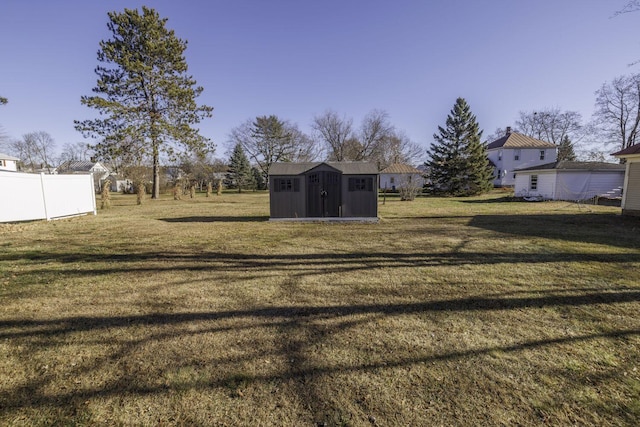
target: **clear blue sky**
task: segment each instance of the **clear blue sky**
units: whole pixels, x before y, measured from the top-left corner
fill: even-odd
[[[588,120],[593,112],[594,92],[605,82],[617,76],[639,71],[640,66],[627,65],[640,58],[640,12],[613,17],[628,1],[624,0],[226,0],[193,1],[1,0],[0,5],[0,95],[8,98],[10,103],[0,108],[0,125],[12,139],[33,131],[47,131],[59,145],[85,140],[73,127],[73,120],[92,117],[94,112],[80,104],[81,95],[89,95],[96,82],[96,54],[100,40],[109,39],[107,12],[146,5],[155,8],[179,37],[188,41],[186,53],[190,73],[205,90],[198,101],[215,107],[213,117],[200,124],[201,133],[218,144],[217,156],[224,157],[229,131],[248,119],[273,114],[297,124],[306,133],[314,116],[330,109],[353,118],[356,125],[372,109],[387,110],[393,123],[415,142],[428,147],[438,126],[443,124],[457,97],[466,98],[486,135],[513,123],[519,112],[552,107],[578,111]]]

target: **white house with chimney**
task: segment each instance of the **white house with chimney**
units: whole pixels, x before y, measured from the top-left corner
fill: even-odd
[[[487,149],[487,154],[490,161],[494,167],[494,186],[499,187],[513,187],[516,182],[516,170],[552,163],[557,161],[557,148],[554,144],[523,135],[516,132],[512,132],[510,127],[507,127],[506,134],[502,137],[488,144]]]

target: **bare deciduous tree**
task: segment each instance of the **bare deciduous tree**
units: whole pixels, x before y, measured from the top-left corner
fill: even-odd
[[[373,110],[364,117],[359,134],[360,150],[352,160],[359,161],[372,159],[377,152],[381,151],[384,142],[394,135],[394,127],[390,124],[388,115],[385,111],[379,110]]]
[[[63,148],[59,158],[59,163],[67,161],[77,160],[81,161],[85,161],[90,159],[92,150],[88,144],[81,142],[74,143],[67,143],[63,145]]]
[[[640,74],[634,74],[617,77],[609,83],[605,83],[596,93],[596,100],[594,116],[595,125],[602,139],[605,144],[615,144],[621,150],[636,144],[640,127]]]
[[[296,148],[291,158],[291,161],[300,162],[311,162],[317,160],[321,154],[321,149],[311,137],[300,130],[297,125],[285,121],[284,124],[287,131],[291,136],[293,144]]]
[[[396,131],[381,142],[375,154],[375,160],[380,170],[381,170],[393,164],[412,164],[421,163],[425,155],[425,149],[419,145],[411,141],[407,135],[400,131]]]
[[[639,11],[640,11],[640,0],[629,0],[627,4],[620,10],[615,13],[615,16],[623,14],[628,13]]]
[[[401,201],[413,201],[422,191],[422,181],[418,179],[411,175],[408,175],[400,180],[398,188]]]
[[[403,132],[397,131],[390,122],[388,114],[382,110],[372,110],[364,118],[358,131],[353,131],[353,122],[351,118],[341,117],[333,111],[327,111],[323,115],[315,117],[312,126],[318,139],[322,141],[326,147],[328,160],[335,161],[364,161],[375,162],[379,168],[383,168],[393,163],[408,163],[419,160],[425,152],[419,145],[412,142]]]
[[[55,148],[55,142],[51,136],[46,132],[42,131],[28,133],[24,135],[21,140],[14,140],[9,145],[13,154],[20,158],[25,167],[33,171],[39,169],[43,169],[50,173],[54,170],[52,164],[53,158],[53,152]]]
[[[562,111],[558,108],[548,108],[530,112],[520,111],[519,118],[515,124],[522,134],[558,145],[559,145],[566,136],[572,141],[577,141],[581,139],[583,130],[581,114],[575,111]]]
[[[313,130],[316,132],[318,139],[322,140],[326,145],[328,160],[341,161],[347,160],[345,153],[348,141],[353,138],[353,120],[345,117],[339,117],[336,112],[329,110],[319,116],[314,117],[312,125]]]

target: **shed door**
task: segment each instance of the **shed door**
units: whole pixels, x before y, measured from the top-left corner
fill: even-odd
[[[321,171],[307,174],[307,217],[338,217],[340,213],[341,187],[341,174],[337,172]]]

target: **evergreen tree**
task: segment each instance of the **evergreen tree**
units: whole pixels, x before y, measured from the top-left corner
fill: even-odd
[[[266,185],[266,181],[262,171],[255,167],[252,167],[252,172],[253,178],[255,185],[256,190],[265,190],[267,186]]]
[[[430,160],[427,164],[431,171],[430,175],[433,188],[438,191],[457,196],[477,195],[489,191],[492,187],[492,172],[486,152],[486,147],[481,141],[482,132],[479,128],[476,118],[471,112],[469,106],[463,98],[458,98],[446,121],[446,128],[438,126],[439,134],[434,134],[434,141],[429,151]]]
[[[575,161],[577,157],[574,150],[573,145],[568,136],[565,135],[558,146],[558,150],[557,161]]]
[[[82,96],[81,103],[99,111],[102,118],[75,122],[75,127],[87,137],[101,138],[101,142],[95,147],[97,153],[106,158],[125,158],[139,161],[146,157],[151,159],[153,166],[153,181],[152,198],[159,198],[159,160],[161,151],[171,156],[178,142],[194,152],[204,152],[211,148],[210,141],[202,137],[193,126],[211,115],[212,108],[204,105],[198,106],[195,99],[203,90],[187,72],[187,64],[184,54],[187,44],[165,26],[167,19],[161,18],[154,9],[142,6],[142,15],[135,9],[125,9],[123,13],[110,12],[107,26],[113,38],[101,42],[97,60],[101,63],[95,70],[98,77],[97,85],[93,90],[96,96]]]
[[[235,146],[229,161],[229,167],[227,175],[227,179],[235,186],[237,186],[239,193],[244,189],[253,187],[253,179],[252,168],[241,144],[237,143]]]

